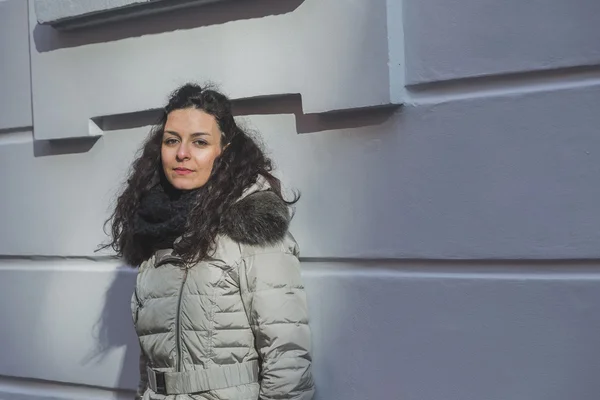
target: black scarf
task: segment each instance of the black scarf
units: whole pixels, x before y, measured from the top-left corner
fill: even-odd
[[[161,249],[172,248],[174,241],[184,233],[189,215],[198,194],[198,190],[182,191],[174,189],[167,183],[160,182],[142,196],[134,221],[134,240],[139,241],[143,247],[152,253]]]

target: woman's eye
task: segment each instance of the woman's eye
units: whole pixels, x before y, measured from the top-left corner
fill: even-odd
[[[207,144],[208,143],[202,140],[198,140],[198,141],[193,142],[198,146],[206,146]]]
[[[177,142],[176,140],[171,138],[172,139],[167,139],[163,142],[167,145],[172,145],[176,143]]]

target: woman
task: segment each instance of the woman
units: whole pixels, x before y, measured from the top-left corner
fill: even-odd
[[[141,348],[140,367],[141,380],[136,399],[204,399],[209,400],[312,399],[314,390],[311,368],[311,344],[305,295],[301,279],[297,245],[288,231],[290,216],[287,203],[282,197],[280,182],[271,173],[271,162],[252,139],[235,124],[230,102],[222,93],[187,83],[172,94],[159,123],[151,132],[140,155],[133,164],[131,174],[109,221],[113,240],[109,245],[130,265],[139,266],[136,288],[132,298],[132,313]]]

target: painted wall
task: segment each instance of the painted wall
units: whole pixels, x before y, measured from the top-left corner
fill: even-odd
[[[137,382],[137,344],[128,309],[135,273],[95,248],[106,239],[101,227],[129,164],[170,90],[186,80],[214,81],[236,101],[236,112],[247,127],[258,130],[276,161],[285,185],[303,192],[292,228],[300,244],[313,326],[317,399],[490,400],[598,400],[600,385],[596,376],[600,366],[600,185],[600,43],[600,4],[595,0],[548,0],[545,4],[486,0],[358,0],[225,1],[68,31],[38,24],[33,1],[0,0],[0,188],[0,322],[0,399],[129,399]]]

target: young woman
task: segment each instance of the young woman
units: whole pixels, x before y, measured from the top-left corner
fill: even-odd
[[[135,160],[126,186],[109,221],[112,235],[111,247],[130,265],[139,267],[135,292],[132,297],[132,314],[141,349],[140,366],[141,380],[136,398],[148,400],[159,399],[250,400],[291,399],[308,400],[313,397],[314,387],[311,371],[311,341],[305,294],[301,278],[297,245],[288,231],[290,219],[289,204],[283,199],[280,183],[271,173],[271,163],[258,146],[234,121],[229,100],[222,93],[187,83],[172,93],[158,125],[153,128],[139,157]]]

